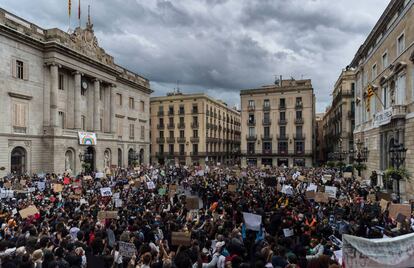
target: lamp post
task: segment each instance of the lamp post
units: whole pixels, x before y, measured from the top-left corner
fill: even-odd
[[[362,147],[363,145],[363,143],[359,138],[356,143],[356,147],[357,147],[355,152],[356,154],[356,160],[359,166],[358,171],[358,176],[361,177],[361,166],[362,162],[366,162],[368,155],[368,151],[367,147]]]
[[[389,149],[389,153],[391,161],[393,167],[398,170],[400,167],[404,162],[405,161],[407,148],[404,148],[404,144],[403,143],[399,143],[394,140]],[[400,180],[402,179],[400,175],[394,174],[393,179],[397,180],[397,199],[399,203],[400,201]]]

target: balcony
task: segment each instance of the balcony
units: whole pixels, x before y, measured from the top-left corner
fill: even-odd
[[[168,142],[166,143],[175,143],[175,137],[167,137],[166,141]]]
[[[266,141],[271,140],[273,139],[273,136],[271,135],[261,135],[261,139],[264,140],[268,140]]]
[[[294,137],[295,140],[304,140],[305,138],[305,134],[303,133],[299,133],[301,134],[295,134]]]
[[[264,105],[263,107],[263,111],[270,111],[271,109],[270,105]]]
[[[164,137],[160,137],[156,139],[156,142],[159,143],[164,143],[165,142],[165,138]]]
[[[255,111],[255,106],[248,106],[247,110],[250,111]]]
[[[272,154],[272,150],[270,149],[263,149],[262,154],[267,155],[271,155]]]
[[[392,119],[405,118],[407,113],[407,106],[405,105],[393,105],[392,108]]]
[[[280,124],[278,125],[286,125],[287,124],[287,120],[285,119],[279,119],[278,123]]]
[[[164,116],[164,111],[159,110],[157,113],[157,116]]]
[[[191,137],[190,140],[192,143],[199,143],[200,139],[199,137]]]
[[[249,141],[253,141],[257,140],[257,135],[253,134],[255,135],[251,135],[247,134],[246,137],[247,140]]]
[[[301,102],[297,102],[295,105],[295,109],[299,110],[303,108],[303,103]]]
[[[199,152],[191,152],[190,155],[193,156],[199,156],[200,155]]]
[[[247,125],[250,126],[255,126],[256,124],[256,120],[247,120]]]
[[[269,119],[263,119],[262,124],[265,125],[271,125],[271,120]]]
[[[181,122],[180,124],[179,122],[177,127],[180,129],[184,129],[185,127],[185,123]]]
[[[157,129],[164,129],[165,127],[165,125],[163,124],[158,124],[157,127]]]
[[[185,143],[186,142],[186,138],[184,137],[178,137],[177,139],[177,143]]]
[[[278,154],[283,156],[284,155],[288,155],[288,150],[286,149],[287,150],[283,150],[279,149],[278,152]]]
[[[296,118],[295,120],[295,124],[300,125],[304,124],[304,119],[302,118]]]
[[[170,129],[174,129],[175,128],[175,124],[173,123],[169,123],[171,124],[168,124],[167,128]]]
[[[278,140],[288,140],[288,135],[284,134],[282,135],[278,134],[277,137]]]
[[[279,110],[285,110],[286,108],[286,104],[279,104]]]
[[[180,108],[179,113],[179,115],[185,115],[185,110],[181,110]]]
[[[169,110],[168,113],[168,115],[174,115],[174,110]]]
[[[193,129],[198,128],[199,128],[199,123],[197,122],[193,122],[192,121],[191,126]]]

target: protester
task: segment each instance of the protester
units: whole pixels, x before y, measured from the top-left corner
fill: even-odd
[[[87,175],[83,174],[74,177],[69,174],[39,174],[20,176],[9,175],[0,182],[1,189],[0,220],[0,267],[40,267],[44,268],[67,267],[124,267],[155,268],[172,267],[185,268],[264,267],[271,268],[300,267],[338,267],[339,260],[335,254],[342,249],[341,240],[343,233],[369,238],[391,237],[413,232],[414,217],[390,218],[390,211],[379,204],[384,194],[352,177],[345,177],[339,170],[323,168],[255,168],[221,167],[143,166],[132,169],[117,169],[108,174],[96,173]]]

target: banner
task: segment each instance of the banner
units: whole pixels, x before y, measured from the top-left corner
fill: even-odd
[[[91,132],[78,132],[79,142],[80,145],[96,145],[97,143],[97,141],[96,134]]]
[[[246,227],[246,229],[249,229],[255,231],[259,231],[262,221],[262,216],[257,214],[243,212],[243,216]]]
[[[346,268],[362,267],[366,268],[387,267],[393,268],[408,267],[412,267],[414,260],[414,233],[409,234],[391,238],[369,239],[347,235],[343,235],[343,263]]]
[[[392,116],[392,107],[389,108],[384,110],[375,114],[374,114],[372,123],[373,127],[378,127],[390,123]]]

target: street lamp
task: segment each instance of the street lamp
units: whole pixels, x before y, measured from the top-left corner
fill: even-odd
[[[405,161],[407,148],[404,148],[404,144],[402,143],[398,143],[394,140],[389,149],[389,153],[391,161],[393,167],[398,170],[400,167],[404,162]],[[403,178],[399,175],[394,174],[393,179],[397,180],[397,197],[399,203],[400,201],[400,180]]]
[[[367,147],[362,147],[363,145],[363,143],[359,138],[356,143],[356,147],[357,147],[355,152],[356,154],[356,159],[355,159],[358,163],[359,168],[358,169],[358,175],[360,178],[361,174],[361,163],[366,161],[367,160],[369,151],[368,151]]]

